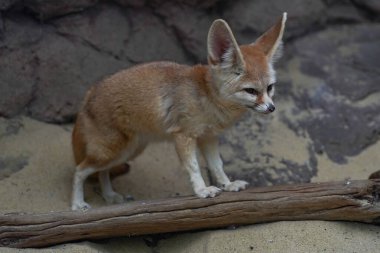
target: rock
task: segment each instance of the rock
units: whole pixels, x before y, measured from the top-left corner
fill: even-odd
[[[116,2],[121,5],[129,7],[129,6],[134,7],[142,7],[146,4],[146,0],[113,0]]]
[[[34,47],[35,54],[39,62],[37,72],[37,91],[34,99],[28,106],[28,113],[33,117],[48,122],[65,122],[72,121],[77,111],[87,89],[97,81],[108,75],[128,66],[130,63],[120,61],[108,55],[100,53],[85,45],[79,41],[72,38],[68,38],[51,33],[45,33],[44,37],[39,44]]]
[[[198,9],[206,9],[214,6],[217,2],[221,2],[221,0],[210,0],[206,1],[202,0],[175,0],[169,2],[173,5],[186,5],[191,6]],[[148,2],[155,8],[158,7],[163,4],[165,4],[169,1],[161,0],[152,0]]]
[[[127,13],[129,15],[132,25],[131,37],[129,38],[126,50],[127,57],[133,62],[137,63],[151,61],[162,61],[164,60],[175,61],[179,63],[184,63],[188,62],[187,58],[179,42],[172,31],[166,27],[161,21],[148,10],[140,10],[139,12],[135,12],[132,10],[128,10]]]
[[[32,20],[21,16],[16,15],[11,18],[4,18],[4,27],[2,39],[0,41],[0,112],[0,116],[11,117],[23,111],[25,106],[32,100],[35,90],[36,80],[37,60],[34,56],[29,46],[37,43],[41,36],[41,31],[37,24]]]
[[[53,21],[59,36],[50,25],[38,25],[34,22],[22,16],[16,16],[12,19],[6,18],[4,22],[4,37],[0,42],[1,51],[0,68],[0,86],[2,91],[0,95],[0,115],[10,117],[23,111],[27,106],[27,113],[37,119],[49,122],[65,122],[73,120],[85,93],[89,86],[104,77],[130,65],[131,60],[136,63],[157,60],[168,60],[186,63],[186,57],[173,32],[165,27],[160,20],[147,10],[143,10],[137,14],[131,12],[125,13],[117,6],[109,5],[100,5],[82,15],[72,15]],[[131,24],[126,18],[131,15]]]
[[[31,56],[31,51],[29,50],[20,49],[12,52],[4,52],[0,53],[0,116],[11,117],[23,111],[24,108],[32,99],[36,83],[35,75],[36,67],[36,59]]]
[[[200,62],[207,63],[207,36],[209,28],[214,20],[217,18],[216,16],[198,8],[194,8],[187,5],[174,5],[169,2],[166,2],[159,7],[156,11],[165,18],[166,25],[173,27],[179,39],[183,44],[187,51],[191,53],[199,63]]]
[[[109,53],[117,58],[129,60],[136,63],[158,60],[169,60],[181,62],[186,62],[186,57],[182,49],[180,44],[172,31],[164,26],[164,25],[159,19],[146,9],[142,9],[137,12],[129,10],[126,11],[115,5],[100,5],[79,15],[74,15],[62,18],[55,22],[60,33],[81,38],[98,50]]]
[[[6,10],[13,6],[16,3],[20,1],[18,0],[0,0],[0,10]]]
[[[23,126],[22,120],[19,119],[21,118],[15,117],[11,119],[8,119],[0,117],[0,139],[4,137],[12,136],[13,135],[17,135],[24,125]]]
[[[327,19],[331,22],[337,23],[338,22],[342,23],[357,22],[361,22],[365,21],[365,19],[358,9],[356,8],[351,4],[342,4],[340,5],[336,4],[338,5],[333,5],[328,7],[327,10],[326,15],[327,13]]]
[[[380,2],[377,0],[354,0],[354,1],[356,4],[364,7],[372,12],[377,13],[375,14],[380,14]]]
[[[352,0],[324,0],[324,2],[327,6],[340,5],[347,5],[352,4]]]
[[[336,92],[353,101],[358,101],[380,90],[379,82],[380,78],[378,71],[380,67],[380,62],[377,60],[380,55],[380,48],[377,46],[380,41],[380,25],[360,25],[356,26],[342,26],[335,28],[331,28],[299,40],[295,43],[296,53],[302,57],[302,68],[303,72],[317,76],[326,79],[326,83]]]
[[[223,158],[225,170],[229,177],[234,180],[239,179],[247,180],[252,187],[294,183],[309,182],[317,173],[317,161],[311,141],[307,138],[300,138],[285,124],[281,122],[281,117],[284,113],[286,101],[282,101],[277,112],[272,115],[263,115],[253,112],[248,112],[246,116],[233,127],[224,134],[221,140],[221,153]]]
[[[0,12],[0,41],[3,39],[4,35],[4,23],[2,14]]]
[[[99,5],[85,12],[79,14],[66,16],[55,21],[53,21],[60,34],[74,36],[81,39],[98,50],[112,55],[117,58],[126,58],[126,50],[131,28],[126,13],[120,7],[113,5]]]
[[[296,120],[292,127],[304,129],[313,141],[315,150],[320,153],[325,153],[333,161],[337,163],[347,163],[346,157],[357,155],[366,148],[379,140],[379,133],[380,117],[378,112],[380,108],[379,98],[380,90],[379,84],[380,80],[379,70],[380,64],[378,60],[380,56],[380,25],[359,25],[355,26],[343,26],[331,28],[296,41],[294,47],[296,51],[292,53],[298,56],[290,60],[285,71],[289,73],[292,86],[293,97],[296,106],[293,110],[293,114],[305,115],[302,120]]]
[[[96,4],[99,0],[64,0],[60,1],[50,0],[29,0],[23,2],[24,6],[32,11],[38,18],[43,20],[67,14],[81,11]]]
[[[32,45],[38,42],[42,38],[43,34],[40,25],[32,19],[19,14],[15,14],[9,17],[7,16],[3,17],[3,35],[0,41],[0,47],[3,51],[4,49],[9,50],[17,50],[21,48],[27,48]]]
[[[223,16],[231,26],[232,30],[236,33],[239,40],[244,43],[253,43],[257,36],[271,27],[282,14],[284,12],[288,12],[288,17],[286,31],[284,34],[285,38],[291,38],[310,31],[316,23],[323,21],[325,6],[322,0],[286,0],[282,1],[268,0],[258,0],[254,1],[248,0],[242,0],[238,1],[228,2],[224,9]]]

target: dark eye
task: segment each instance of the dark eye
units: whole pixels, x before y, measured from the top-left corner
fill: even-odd
[[[257,95],[258,93],[258,91],[252,88],[245,88],[244,91],[248,93],[253,95]]]
[[[267,88],[267,92],[270,92],[273,88],[273,84],[269,85]]]

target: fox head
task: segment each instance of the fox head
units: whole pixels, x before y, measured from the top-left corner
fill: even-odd
[[[285,12],[280,20],[272,27],[261,36],[253,44],[238,46],[238,45],[227,23],[222,19],[215,20],[210,28],[208,36],[208,61],[211,68],[211,74],[213,82],[217,87],[220,96],[224,99],[255,110],[261,113],[269,113],[274,111],[275,107],[272,99],[274,95],[275,88],[274,84],[276,80],[273,65],[274,61],[281,56],[282,40],[287,15]]]

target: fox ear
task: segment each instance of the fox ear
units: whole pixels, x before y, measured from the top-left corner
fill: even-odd
[[[208,59],[209,63],[213,66],[218,66],[224,69],[234,67],[242,67],[244,64],[243,58],[239,48],[230,28],[226,22],[222,18],[214,21],[210,28],[208,35]]]
[[[270,61],[274,61],[280,57],[282,53],[282,39],[285,27],[285,25],[287,17],[287,13],[285,11],[282,16],[277,22],[274,26],[273,26],[255,41],[254,45],[259,47],[263,51]]]

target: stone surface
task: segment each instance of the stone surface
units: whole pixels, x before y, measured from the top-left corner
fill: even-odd
[[[5,15],[2,19],[3,25],[2,29],[3,35],[0,40],[0,46],[2,53],[5,49],[8,50],[15,50],[23,48],[27,48],[37,43],[43,36],[42,30],[40,25],[36,21],[31,18],[24,15],[15,14],[13,15]]]
[[[207,36],[209,28],[214,20],[217,19],[217,15],[213,14],[209,14],[204,10],[194,7],[189,6],[184,4],[180,5],[173,5],[169,2],[165,2],[156,9],[156,12],[164,17],[165,21],[168,26],[173,27],[180,40],[188,52],[190,52],[197,62],[207,63]]]
[[[127,13],[131,21],[132,27],[132,35],[128,42],[126,50],[127,57],[133,62],[137,63],[151,61],[162,61],[166,60],[175,61],[179,63],[184,63],[188,62],[186,56],[172,30],[166,27],[162,21],[151,13],[147,8],[138,12],[134,12],[133,10],[128,10]]]
[[[0,116],[5,116],[10,117],[22,112],[27,105],[32,100],[35,89],[36,81],[34,74],[36,70],[36,60],[31,55],[29,50],[20,49],[11,53],[6,51],[0,53],[0,75]]]
[[[77,111],[87,89],[105,76],[127,67],[129,63],[118,60],[111,56],[97,52],[97,51],[85,45],[81,41],[50,33],[52,34],[46,34],[39,44],[34,47],[34,53],[38,59],[37,80],[36,87],[37,91],[32,102],[28,106],[28,114],[38,119],[49,122],[63,122],[72,121]]]
[[[378,45],[380,41],[380,25],[366,26],[360,25],[358,26],[342,26],[338,28],[333,28],[302,39],[295,43],[295,53],[296,57],[289,61],[287,69],[292,87],[293,96],[296,106],[293,110],[292,114],[308,114],[301,120],[293,123],[294,128],[304,129],[313,141],[315,150],[320,153],[326,152],[330,159],[339,163],[344,163],[347,156],[357,155],[367,147],[377,142],[379,134],[378,125],[380,124],[378,95],[380,90],[378,85],[380,78],[378,70],[380,66],[377,60],[380,56],[380,51]]]
[[[284,1],[280,3],[260,0],[250,1],[245,0],[233,1],[160,1],[140,1],[122,0],[98,3],[96,0],[62,1],[58,4],[52,1],[18,1],[14,8],[10,7],[15,1],[1,1],[4,11],[0,19],[0,59],[1,73],[0,115],[10,117],[25,112],[38,119],[50,122],[69,122],[73,120],[76,111],[86,89],[96,81],[120,69],[139,63],[150,61],[168,60],[189,64],[206,62],[207,54],[207,35],[209,27],[214,19],[222,17],[227,19],[240,43],[250,43],[275,22],[275,18],[284,11],[288,11],[288,22],[285,37],[294,39],[322,28],[328,24],[357,23],[369,22],[373,17],[350,1]],[[34,22],[28,9],[46,21]],[[358,54],[355,60],[363,62],[363,66],[372,66],[367,63],[367,56],[361,60]],[[361,78],[367,80],[373,77],[356,75],[356,81]],[[366,50],[377,50],[375,45],[369,45]],[[336,83],[340,83],[341,75],[335,75]],[[342,66],[339,70],[352,73]],[[356,96],[364,92],[360,90]]]
[[[20,1],[18,0],[0,0],[0,10],[5,10],[13,6],[16,3]]]
[[[2,37],[0,41],[0,116],[5,116],[10,117],[22,112],[27,105],[32,100],[35,89],[36,82],[36,78],[35,74],[37,66],[37,61],[31,51],[26,45],[32,45],[38,42],[41,37],[41,34],[37,24],[33,20],[20,16],[14,16],[10,18],[4,17]]]
[[[380,14],[380,2],[376,0],[354,0],[355,3],[364,7],[373,12],[377,14]]]
[[[33,12],[34,12],[36,16],[40,19],[47,19],[68,14],[82,11],[87,8],[92,6],[98,2],[98,0],[64,0],[60,1],[52,0],[30,0],[22,2],[24,5]]]
[[[248,113],[243,120],[239,122],[230,130],[226,133],[222,139],[221,151],[225,165],[225,169],[229,174],[232,179],[243,179],[249,182],[253,186],[260,186],[293,183],[310,182],[311,178],[317,175],[317,161],[311,140],[304,138],[300,138],[282,122],[281,116],[289,106],[288,101],[277,101],[277,108],[279,108],[279,112],[272,115],[261,116],[253,112]],[[292,146],[292,152],[289,152],[289,146]]]
[[[117,3],[121,5],[129,7],[129,6],[134,7],[142,7],[146,4],[146,0],[113,0]]]
[[[199,9],[206,9],[212,7],[218,3],[219,2],[223,2],[223,0],[210,0],[206,1],[202,0],[173,0],[175,1],[170,1],[176,5],[186,5],[195,7]],[[169,1],[163,0],[152,0],[148,2],[154,7],[157,7],[163,4],[165,4]]]
[[[277,18],[280,18],[283,12],[288,12],[288,18],[286,27],[285,38],[289,38],[297,36],[310,31],[315,24],[319,22],[324,22],[324,11],[326,10],[323,1],[319,0],[287,0],[283,1],[267,0],[258,0],[254,1],[248,0],[242,0],[240,1],[230,1],[225,9],[223,16],[229,23],[241,42],[246,43],[254,42],[255,38],[274,24]]]
[[[57,28],[59,33],[65,36],[73,36],[81,39],[97,50],[111,55],[119,59],[126,59],[126,51],[130,34],[131,26],[124,10],[114,5],[99,5],[83,13],[67,16],[54,21],[54,24]]]
[[[326,15],[329,22],[340,23],[350,23],[361,22],[365,21],[365,18],[361,12],[350,3],[341,3],[343,4],[338,4],[332,5],[327,7]]]

